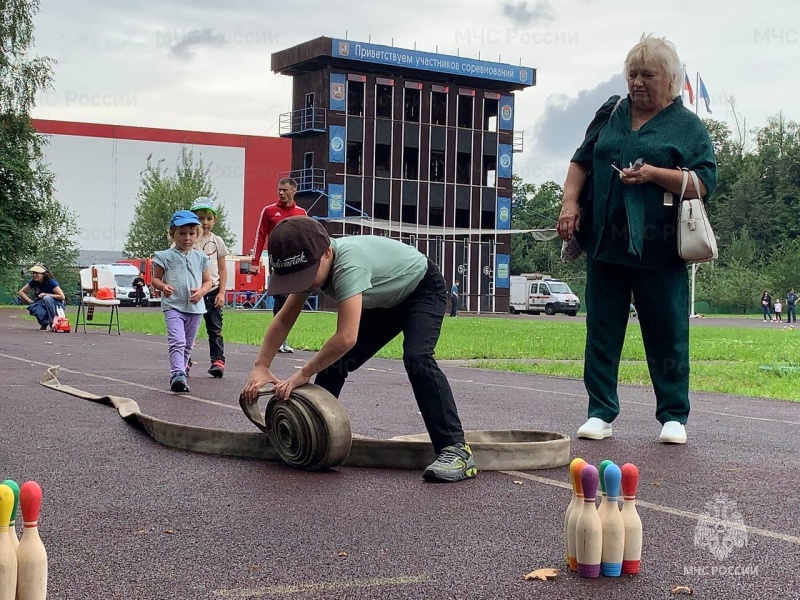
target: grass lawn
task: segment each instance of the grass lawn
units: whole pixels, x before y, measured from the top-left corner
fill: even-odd
[[[706,325],[691,329],[691,367],[690,386],[691,390],[800,401],[800,328],[791,332],[779,326],[759,328]],[[584,321],[566,322],[562,320],[463,317],[456,319],[445,318],[441,337],[436,350],[438,360],[450,360],[476,367],[581,379],[585,329]],[[258,345],[272,316],[271,311],[229,311],[225,313],[224,336],[228,342]],[[294,348],[317,350],[335,330],[336,314],[323,312],[303,312],[290,336],[290,342]],[[630,320],[620,368],[620,383],[650,386],[638,321]],[[120,326],[126,331],[159,335],[167,335],[161,312],[122,309]],[[401,338],[397,338],[380,352],[379,357],[401,359]],[[200,338],[205,338],[205,330],[201,325]]]

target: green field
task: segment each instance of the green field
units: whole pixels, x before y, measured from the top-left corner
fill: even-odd
[[[691,329],[691,390],[800,401],[800,330],[785,330],[779,326],[759,328],[716,326],[707,323]],[[575,378],[581,378],[585,327],[583,321],[481,317],[461,317],[456,319],[445,318],[442,334],[436,351],[438,359],[481,368]],[[258,345],[272,316],[270,311],[233,311],[225,312],[224,337],[229,342]],[[335,314],[323,312],[303,312],[290,336],[292,347],[316,351],[335,330]],[[650,385],[638,323],[632,319],[627,333],[620,370],[620,383]],[[161,312],[122,309],[121,326],[125,331],[165,335],[165,325]],[[397,359],[401,357],[401,338],[397,338],[380,353],[380,357]],[[199,337],[206,337],[203,326]]]

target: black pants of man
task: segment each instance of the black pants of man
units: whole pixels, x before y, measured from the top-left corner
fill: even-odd
[[[787,323],[796,323],[796,314],[795,305],[793,304],[787,304]]]
[[[209,340],[209,346],[211,362],[218,361],[225,362],[224,349],[224,342],[222,334],[223,318],[222,307],[217,308],[215,305],[215,300],[219,292],[218,288],[207,293],[204,297],[206,312],[203,316]]]
[[[136,288],[135,292],[134,305],[141,307],[146,305],[145,300],[145,296],[144,292],[142,288]]]
[[[280,294],[273,296],[273,315],[277,315],[277,314],[284,305],[287,299],[287,295]]]
[[[455,317],[457,316],[459,300],[457,296],[452,296],[451,294],[451,306],[450,315],[451,317]]]
[[[434,358],[434,350],[439,337],[447,302],[447,294],[443,277],[435,264],[429,261],[427,272],[414,291],[397,306],[386,308],[364,309],[361,315],[358,338],[353,348],[337,361],[316,375],[315,384],[322,387],[338,398],[348,374],[356,370],[388,343],[402,332],[404,336],[403,349],[403,362],[415,397],[436,453],[440,453],[443,447],[464,442],[464,434],[450,385]]]
[[[685,269],[669,272],[624,267],[587,259],[587,285],[585,293],[587,334],[585,354],[584,381],[589,397],[588,417],[596,417],[611,423],[619,413],[619,400],[617,392],[619,365],[628,323],[631,293],[634,297],[648,367],[656,398],[656,417],[659,422],[676,421],[685,424],[689,414],[689,324],[688,320],[689,288]]]

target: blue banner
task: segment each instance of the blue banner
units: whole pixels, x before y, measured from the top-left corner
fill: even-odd
[[[514,117],[513,108],[513,102],[514,98],[511,96],[501,96],[499,104],[499,114],[500,118],[499,123],[499,129],[504,130],[513,130],[513,121]]]
[[[335,126],[331,125],[329,129],[329,162],[334,163],[345,163],[345,126]]]
[[[337,39],[332,39],[332,56],[376,64],[380,64],[413,69],[460,75],[506,82],[526,86],[533,86],[535,73],[533,68],[495,62],[469,59],[455,56],[417,51],[387,46]]]
[[[344,217],[344,184],[334,184],[330,183],[328,187],[328,218],[340,218]]]
[[[508,289],[510,286],[510,254],[496,254],[495,279],[495,289],[501,288]]]
[[[332,73],[330,75],[330,111],[346,111],[346,74]]]
[[[499,144],[498,162],[497,169],[497,177],[502,178],[512,178],[512,146],[509,144]]]
[[[509,230],[511,225],[511,197],[497,197],[496,224],[496,229],[501,230]]]

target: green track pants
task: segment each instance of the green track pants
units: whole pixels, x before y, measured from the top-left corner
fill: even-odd
[[[619,266],[587,259],[587,283],[585,295],[587,314],[587,335],[585,351],[584,381],[589,397],[588,415],[610,423],[619,415],[619,400],[617,392],[620,359],[629,318],[629,307],[632,294],[636,307],[649,371],[656,397],[656,419],[661,423],[675,420],[685,425],[689,412],[689,285],[685,269],[672,272],[665,272]]]

